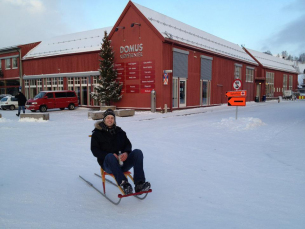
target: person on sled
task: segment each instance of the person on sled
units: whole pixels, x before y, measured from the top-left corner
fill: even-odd
[[[109,109],[104,112],[104,119],[95,123],[91,141],[91,150],[94,156],[96,157],[99,164],[107,173],[112,173],[120,186],[126,195],[133,193],[133,188],[124,175],[123,172],[129,171],[133,167],[134,169],[134,174],[135,192],[148,191],[151,186],[149,182],[146,182],[143,166],[143,154],[141,150],[137,149],[132,150],[132,145],[125,132],[118,126],[116,124],[115,114],[112,109]]]

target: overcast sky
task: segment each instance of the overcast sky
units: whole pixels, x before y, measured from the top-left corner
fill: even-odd
[[[135,2],[158,12],[166,15],[209,33],[239,45],[244,45],[248,48],[260,51],[270,51],[274,55],[286,50],[290,55],[297,56],[305,51],[305,0],[182,0],[136,0]],[[111,26],[113,26],[127,4],[128,0],[34,0],[0,0],[0,47],[5,47],[45,40],[56,36]]]

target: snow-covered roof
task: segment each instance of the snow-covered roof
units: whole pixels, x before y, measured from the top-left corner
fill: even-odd
[[[278,70],[286,71],[290,72],[297,73],[296,69],[292,66],[294,66],[294,62],[270,55],[257,51],[246,48],[264,67],[273,69]]]
[[[75,53],[94,51],[100,50],[101,45],[104,35],[104,31],[107,31],[108,35],[112,28],[113,27],[107,27],[103,28],[76,33],[59,36],[43,41],[37,46],[30,51],[24,56],[23,60],[26,59],[37,58],[49,56],[61,55]]]
[[[160,33],[163,37],[168,38],[210,51],[218,54],[226,56],[243,61],[249,62],[253,64],[257,65],[256,61],[254,60],[238,45],[225,40],[198,29],[184,23],[172,18],[157,12],[145,7],[135,3],[134,4],[141,12],[152,24]]]
[[[296,64],[296,67],[298,71],[299,74],[305,74],[305,63],[303,64],[299,62]]]

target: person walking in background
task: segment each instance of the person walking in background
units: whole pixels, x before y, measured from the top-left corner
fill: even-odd
[[[27,100],[25,96],[22,92],[18,92],[18,94],[14,97],[18,99],[18,114],[15,115],[18,116],[20,115],[21,108],[22,109],[24,114],[25,112],[25,104]]]

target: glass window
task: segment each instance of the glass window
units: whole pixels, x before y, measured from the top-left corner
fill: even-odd
[[[239,79],[242,80],[241,70],[241,66],[239,66],[235,65],[235,75],[234,73],[235,79]]]
[[[66,96],[66,92],[56,92],[55,94],[55,98],[65,98]]]
[[[41,79],[37,79],[37,85],[40,86],[42,85],[42,83]]]
[[[180,94],[179,105],[181,106],[185,106],[186,104],[186,80],[184,79],[180,79]]]
[[[59,78],[58,79],[58,85],[61,86],[63,85],[63,78],[61,77]]]
[[[286,90],[287,90],[287,76],[285,73],[283,76],[283,91]]]
[[[78,85],[79,87],[80,83],[80,78],[74,78],[75,85]]]
[[[73,92],[67,92],[67,97],[76,97],[76,94]]]
[[[0,71],[2,68],[2,60],[0,58]]]
[[[266,72],[266,96],[269,97],[273,97],[274,91],[275,91],[274,84],[274,73],[272,72]]]
[[[6,68],[5,66],[6,69],[11,69],[11,59],[5,59],[5,64]]]
[[[33,86],[31,87],[35,86],[36,88],[36,80],[30,80],[30,86]]]
[[[97,83],[98,79],[99,76],[93,76],[93,83],[94,85],[98,84],[98,81]]]
[[[19,86],[20,85],[19,80],[7,80],[6,82],[6,86]]]
[[[46,93],[45,92],[41,92],[34,97],[35,99],[39,98],[43,98],[44,97]]]
[[[292,87],[293,81],[293,76],[291,75],[289,75],[289,90],[292,90],[293,86]]]
[[[47,78],[47,85],[50,86],[51,86],[51,78]]]
[[[47,93],[46,97],[47,96],[49,98],[54,98],[53,93]]]
[[[12,66],[13,68],[17,68],[18,66],[17,61],[17,57],[13,57],[15,58],[12,58]]]
[[[254,69],[246,68],[246,82],[253,82],[254,76]]]

